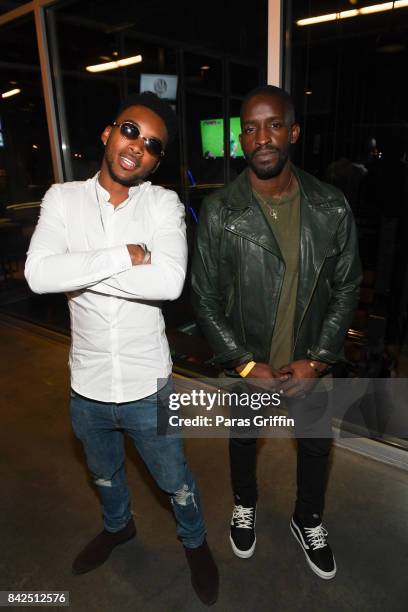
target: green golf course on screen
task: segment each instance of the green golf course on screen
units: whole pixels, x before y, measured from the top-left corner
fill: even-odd
[[[223,125],[223,119],[222,118],[212,119],[201,120],[200,124],[201,128],[202,152],[204,157],[210,159],[224,156],[223,135],[224,126]],[[243,153],[239,141],[239,135],[241,131],[240,121],[239,117],[230,118],[230,155],[232,158],[243,157]]]

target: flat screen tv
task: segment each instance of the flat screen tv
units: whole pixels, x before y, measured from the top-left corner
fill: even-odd
[[[224,156],[223,129],[224,131],[223,119],[206,119],[200,121],[202,152],[203,156],[210,159]],[[232,117],[230,120],[230,149],[229,153],[232,158],[243,157],[243,152],[239,140],[239,135],[241,132],[240,117]]]
[[[155,93],[160,97],[169,100],[176,100],[177,94],[177,83],[178,79],[177,75],[159,74],[146,74],[142,73],[140,76],[140,93],[147,91],[151,91]]]

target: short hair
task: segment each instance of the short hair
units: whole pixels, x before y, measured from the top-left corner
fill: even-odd
[[[278,97],[281,99],[285,106],[287,116],[291,125],[295,124],[295,109],[293,100],[290,94],[283,89],[279,87],[271,85],[262,85],[264,86],[259,86],[251,90],[245,97],[241,106],[241,122],[242,120],[242,112],[244,107],[249,100],[259,95],[266,95]]]
[[[127,97],[119,107],[116,117],[117,117],[125,110],[132,106],[138,106],[140,105],[148,108],[160,117],[166,126],[168,137],[168,143],[174,140],[177,133],[178,125],[178,120],[176,115],[169,103],[167,101],[160,98],[154,93],[149,91],[138,94],[132,94]]]

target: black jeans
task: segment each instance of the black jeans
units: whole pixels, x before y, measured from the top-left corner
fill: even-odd
[[[290,402],[289,409],[289,415],[295,417],[295,431],[297,442],[297,496],[295,512],[298,517],[306,521],[315,513],[321,516],[323,512],[329,457],[332,444],[330,414],[325,418],[327,402],[327,398],[324,393],[317,404],[312,400],[314,406],[309,406],[314,415],[308,424],[304,420],[296,426],[296,415],[305,414],[306,410],[305,402]],[[236,505],[254,506],[257,501],[256,458],[256,446],[257,438],[237,438],[231,437],[229,446],[232,486]],[[312,437],[313,432],[316,436],[316,431],[323,432],[326,437]],[[323,419],[316,426],[316,411]]]

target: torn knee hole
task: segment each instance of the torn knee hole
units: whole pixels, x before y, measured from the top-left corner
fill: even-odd
[[[110,487],[108,488],[112,487],[112,482],[113,481],[102,478],[95,478],[94,481],[97,486]]]
[[[190,490],[188,485],[184,484],[183,486],[172,495],[172,502],[173,502],[181,506],[186,506],[192,503],[196,508],[196,504],[194,492]]]

